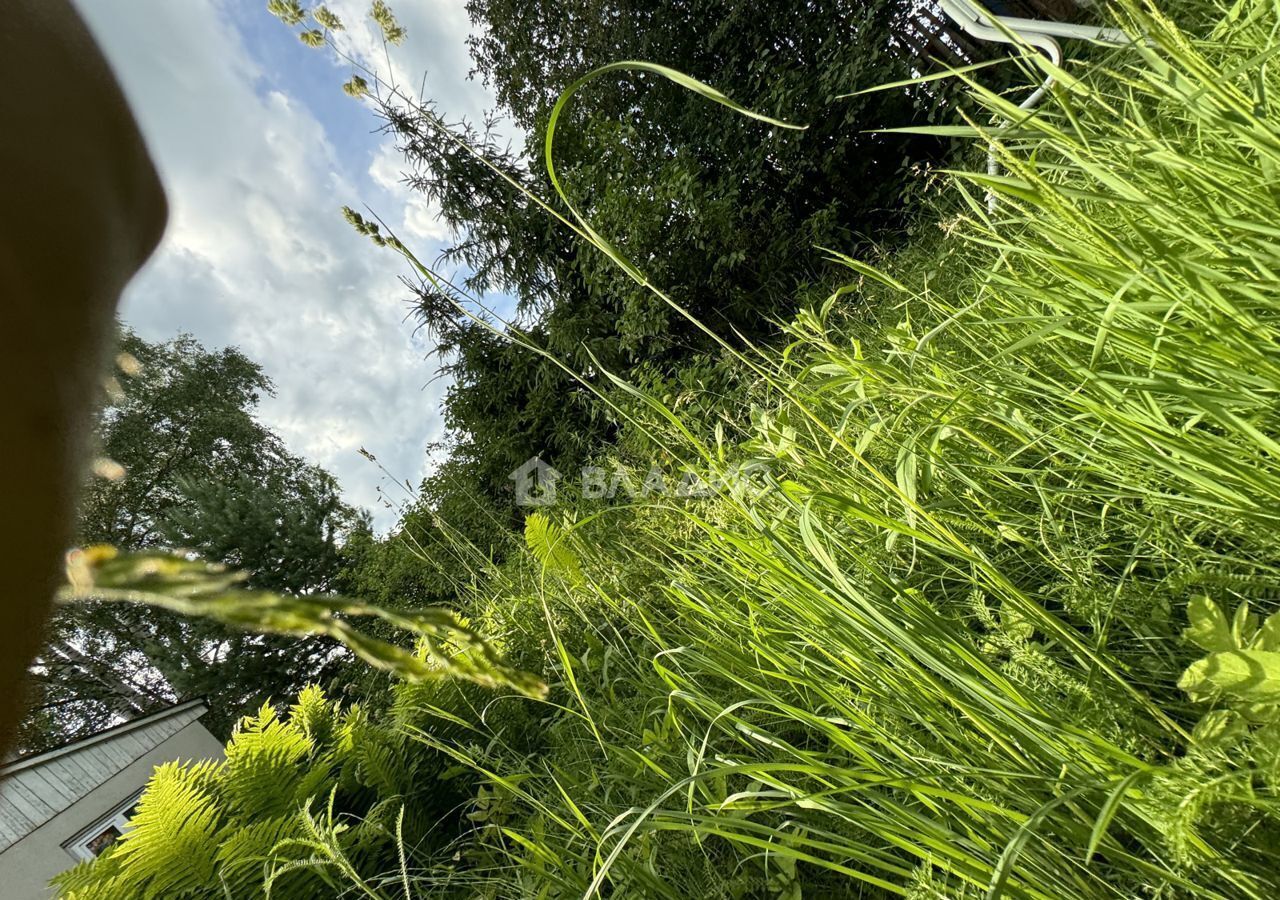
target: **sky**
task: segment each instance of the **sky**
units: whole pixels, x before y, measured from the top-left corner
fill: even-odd
[[[447,384],[436,377],[430,346],[413,330],[401,258],[357,235],[343,219],[340,207],[371,208],[423,259],[434,259],[448,237],[429,205],[402,185],[402,162],[367,106],[345,95],[340,86],[352,73],[326,50],[309,49],[265,9],[265,0],[75,0],[124,87],[161,175],[170,203],[170,223],[161,248],[124,294],[122,319],[143,337],[157,342],[187,331],[210,348],[234,345],[263,366],[275,386],[275,397],[264,398],[258,417],[294,451],[338,476],[348,501],[370,510],[380,531],[393,527],[398,513],[386,503],[407,500],[404,482],[416,487],[429,465],[424,447],[443,436],[441,400]],[[408,0],[391,4],[409,37],[391,52],[392,75],[402,84],[422,85],[447,117],[478,117],[494,104],[480,82],[466,79],[471,66],[465,43],[470,26],[461,0]],[[331,0],[327,5],[347,23],[342,45],[385,73],[388,59],[365,14],[368,0]],[[376,456],[387,475],[358,452],[363,447]]]

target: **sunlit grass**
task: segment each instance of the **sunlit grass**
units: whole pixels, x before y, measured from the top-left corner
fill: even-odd
[[[1154,44],[1095,54],[1030,120],[974,128],[999,140],[1004,176],[958,176],[944,238],[906,253],[881,276],[857,263],[858,288],[794,322],[786,356],[749,356],[759,408],[747,442],[729,450],[696,440],[711,429],[647,398],[652,431],[705,472],[749,457],[765,462],[761,492],[691,504],[657,499],[617,514],[566,516],[528,569],[512,568],[490,602],[487,626],[558,674],[557,702],[536,755],[456,748],[459,758],[486,770],[507,805],[478,819],[459,882],[495,896],[767,896],[1270,897],[1278,893],[1275,710],[1241,711],[1231,730],[1207,728],[1177,679],[1202,652],[1181,639],[1189,599],[1207,592],[1229,610],[1247,598],[1260,613],[1274,612],[1278,539],[1276,273],[1280,258],[1275,181],[1280,143],[1268,106],[1274,9],[1243,4],[1204,42],[1156,14],[1125,8],[1119,18]],[[994,115],[1016,118],[1011,103],[974,87]],[[988,188],[1001,198],[991,215],[982,199]]]

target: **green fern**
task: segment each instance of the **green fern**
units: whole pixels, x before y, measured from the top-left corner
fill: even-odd
[[[260,892],[265,870],[272,858],[274,849],[283,841],[296,835],[298,828],[295,814],[281,817],[260,819],[233,829],[221,842],[216,853],[215,864],[219,882],[232,896],[255,896]]]
[[[212,883],[216,866],[217,842],[221,813],[216,795],[199,784],[200,777],[190,777],[181,763],[169,763],[158,767],[141,800],[132,821],[132,828],[119,843],[119,848],[112,853],[122,878],[142,889],[136,895],[145,898],[168,898],[191,894]],[[200,769],[210,765],[206,763],[195,768]]]
[[[288,813],[297,803],[298,788],[304,772],[304,762],[316,751],[316,745],[296,723],[278,720],[274,707],[267,705],[256,716],[243,720],[227,747],[224,795],[234,811],[250,819],[273,817]]]
[[[566,531],[559,525],[540,512],[535,512],[527,517],[525,525],[525,540],[533,555],[542,565],[546,571],[559,575],[572,583],[579,583],[582,579],[582,570],[578,558],[569,546]]]
[[[305,688],[285,713],[269,705],[238,723],[222,762],[170,763],[156,769],[125,836],[98,860],[80,865],[54,879],[61,897],[76,900],[117,900],[121,898],[261,898],[269,883],[273,898],[309,898],[331,894],[332,878],[378,880],[378,873],[397,870],[404,839],[420,848],[429,846],[432,829],[466,798],[437,779],[445,762],[411,735],[428,724],[421,712],[415,721],[407,703],[393,716],[378,720],[357,707],[342,709],[314,686]],[[411,803],[414,813],[406,817],[402,810]]]

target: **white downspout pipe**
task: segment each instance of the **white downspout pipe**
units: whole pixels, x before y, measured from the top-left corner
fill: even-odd
[[[1061,48],[1055,38],[1088,40],[1099,43],[1122,46],[1130,44],[1133,39],[1123,32],[1116,29],[1022,18],[997,16],[989,12],[971,0],[938,0],[942,10],[968,34],[979,40],[1032,46],[1044,52],[1056,68],[1060,67],[1063,59]],[[1032,94],[1019,104],[1020,109],[1031,110],[1041,101],[1054,82],[1050,75]],[[999,168],[994,147],[989,150],[987,171],[989,175],[998,175]],[[988,190],[987,197],[988,211],[994,211],[997,205],[994,192]]]

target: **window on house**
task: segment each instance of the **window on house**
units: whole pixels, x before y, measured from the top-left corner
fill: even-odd
[[[94,859],[100,855],[127,831],[129,820],[136,811],[142,791],[138,791],[110,812],[79,833],[63,846],[77,860],[86,861]]]

